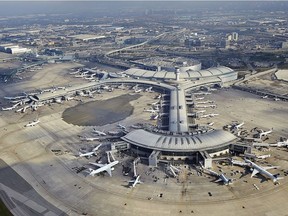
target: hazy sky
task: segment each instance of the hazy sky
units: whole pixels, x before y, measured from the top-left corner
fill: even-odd
[[[196,10],[205,8],[205,10],[218,10],[216,9],[227,10],[248,10],[259,9],[267,11],[284,10],[288,10],[288,2],[282,0],[276,1],[254,1],[244,0],[240,1],[232,0],[222,0],[222,2],[218,0],[212,0],[208,1],[202,0],[197,1],[193,0],[184,1],[162,0],[154,1],[144,0],[131,0],[127,1],[113,0],[100,1],[96,0],[83,0],[86,2],[80,1],[72,0],[52,0],[48,1],[42,0],[35,0],[27,1],[23,0],[13,1],[14,0],[6,1],[0,0],[0,16],[10,16],[32,14],[38,14],[45,13],[49,14],[53,13],[57,14],[62,13],[71,13],[80,14],[101,12],[101,9],[108,11],[111,13],[127,9],[134,9],[136,8],[141,10],[150,9],[154,9],[158,10],[163,9],[191,9]]]

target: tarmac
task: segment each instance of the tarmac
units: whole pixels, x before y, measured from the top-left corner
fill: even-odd
[[[84,104],[80,104],[73,107],[69,108],[64,111],[62,116],[63,120],[71,124],[82,126],[103,126],[103,125],[115,123],[124,119],[131,115],[133,112],[133,107],[128,103],[140,97],[140,94],[127,94],[123,95],[117,97],[102,101],[102,100],[91,101]]]
[[[179,178],[166,178],[166,174],[161,166],[154,170],[143,164],[137,165],[137,170],[144,184],[138,185],[132,189],[127,185],[132,176],[123,176],[121,164],[115,167],[111,178],[106,174],[93,177],[89,176],[84,172],[76,173],[76,168],[86,167],[88,163],[104,159],[105,152],[100,153],[98,157],[89,159],[76,157],[80,148],[92,148],[100,142],[80,142],[78,135],[91,134],[92,128],[88,126],[79,126],[67,122],[62,119],[63,112],[70,107],[74,107],[82,102],[76,101],[68,101],[61,104],[41,107],[35,112],[29,111],[25,114],[10,112],[0,112],[0,157],[2,161],[0,173],[1,190],[5,192],[15,206],[18,206],[21,212],[32,212],[31,215],[52,212],[58,215],[97,215],[101,216],[120,215],[130,216],[135,215],[216,215],[243,216],[249,215],[282,216],[287,215],[288,209],[286,204],[288,199],[288,178],[284,176],[288,169],[288,160],[287,149],[272,148],[263,153],[270,153],[272,157],[256,163],[263,165],[269,164],[282,166],[280,169],[270,171],[285,177],[280,181],[280,185],[275,185],[270,181],[266,181],[260,177],[252,178],[242,167],[229,166],[218,163],[214,164],[213,169],[218,172],[223,171],[230,177],[236,179],[232,185],[227,186],[215,183],[215,178],[206,174],[201,176],[191,167],[181,167],[182,172]],[[221,128],[235,120],[245,123],[244,128],[249,131],[254,127],[266,129],[273,127],[274,132],[268,142],[276,140],[281,136],[287,136],[288,111],[287,102],[267,100],[247,92],[229,89],[223,89],[204,97],[216,101],[217,108],[208,111],[221,114],[211,119],[202,119],[198,121],[204,124],[215,120],[215,128]],[[54,80],[59,80],[58,85],[68,84],[65,79],[67,72],[51,71],[53,79],[49,80],[36,76],[29,81],[23,81],[13,88],[13,84],[7,84],[0,91],[1,98],[10,94],[38,88],[42,86],[52,86]],[[157,93],[146,93],[142,92],[140,97],[136,95],[132,97],[128,107],[132,106],[133,112],[120,122],[125,125],[131,125],[138,122],[151,122],[149,113],[143,112],[143,108],[148,108]],[[131,90],[117,90],[113,92],[106,92],[94,98],[83,98],[84,104],[98,105],[109,99],[114,98],[131,93]],[[132,158],[126,155],[115,154],[116,159],[126,164],[131,164]],[[98,130],[116,130],[115,122],[103,126],[97,125]],[[34,127],[23,127],[27,122],[39,117],[40,123]],[[259,191],[252,185],[258,185]],[[73,66],[66,65],[66,70]]]

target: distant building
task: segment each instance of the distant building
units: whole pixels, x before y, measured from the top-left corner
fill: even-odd
[[[93,41],[97,40],[104,39],[107,37],[103,35],[95,35],[83,34],[79,34],[77,35],[68,36],[68,38],[70,38],[80,41],[86,42]]]
[[[18,45],[10,44],[2,44],[4,45],[0,45],[0,51],[3,52],[11,54],[18,54],[31,52],[31,49],[19,47]]]
[[[62,56],[63,55],[63,51],[56,49],[45,49],[44,52],[45,55],[52,56],[57,56],[61,55]]]
[[[196,38],[187,38],[186,40],[185,38],[184,45],[187,47],[197,47],[201,46],[201,40],[198,38],[194,39]]]
[[[284,41],[286,42],[282,42],[282,49],[287,49],[288,47],[288,41]]]
[[[237,40],[238,42],[238,33],[237,32],[233,32],[232,35],[232,40],[236,42]]]

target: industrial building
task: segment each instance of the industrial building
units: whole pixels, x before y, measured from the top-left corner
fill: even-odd
[[[3,52],[11,54],[19,54],[24,53],[31,52],[31,49],[19,47],[18,45],[10,44],[4,44],[0,45],[0,51]]]
[[[197,60],[189,58],[180,57],[168,58],[158,57],[154,57],[152,58],[148,58],[135,61],[131,62],[134,64],[138,67],[143,69],[160,72],[161,71],[170,72],[174,72],[176,67],[177,68],[181,71],[179,72],[192,71],[197,71],[201,70],[201,64],[202,63]]]

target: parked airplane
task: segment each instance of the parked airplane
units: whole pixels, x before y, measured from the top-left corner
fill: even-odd
[[[204,92],[198,92],[196,93],[192,93],[195,95],[208,95],[212,93]]]
[[[245,123],[243,122],[239,124],[237,124],[233,127],[237,129],[237,130],[241,128]]]
[[[214,122],[210,122],[209,124],[208,122],[208,126],[213,126],[214,124]]]
[[[174,166],[170,164],[168,167],[174,177],[176,178],[180,172],[180,169],[179,169]]]
[[[153,106],[156,105],[160,103],[160,101],[157,101],[150,104]]]
[[[200,114],[198,113],[203,113],[207,111],[205,110],[201,110],[196,112],[197,113]]]
[[[13,105],[12,107],[8,107],[6,108],[2,107],[2,110],[5,111],[9,111],[14,109],[15,107]]]
[[[160,110],[148,109],[143,111],[146,112],[153,113],[154,114],[158,112]]]
[[[205,98],[203,97],[198,97],[200,98],[195,98],[196,102],[198,100],[203,100]]]
[[[130,180],[129,183],[132,183],[132,188],[134,188],[137,184],[141,184],[144,182],[140,181],[140,175],[137,175],[135,179]]]
[[[134,91],[135,93],[139,93],[142,92],[142,89],[135,89]]]
[[[261,155],[255,156],[259,159],[263,159],[271,157],[271,155],[269,154],[267,155]]]
[[[212,175],[218,177],[218,179],[213,182],[219,183],[217,182],[223,182],[224,185],[227,185],[232,184],[232,179],[228,178],[222,173],[223,174],[218,174],[218,173],[212,170],[207,169],[203,169],[207,171]]]
[[[120,124],[119,122],[117,125],[117,127],[118,127],[123,130],[126,130],[126,127],[125,126]]]
[[[95,133],[100,136],[106,136],[107,134],[105,132],[96,130],[97,129],[93,129],[93,133]]]
[[[264,99],[268,98],[268,95],[266,95],[264,96],[260,97]]]
[[[146,92],[153,92],[152,89],[154,87],[148,87],[150,88],[146,88],[145,91]]]
[[[102,172],[105,171],[112,177],[112,170],[114,169],[113,165],[114,166],[120,162],[118,161],[113,161],[113,162],[106,164],[102,164],[94,163],[90,162],[91,165],[92,163],[92,165],[100,167],[101,168],[96,169],[96,170],[89,168],[90,174],[88,175],[95,176],[97,174]]]
[[[80,139],[83,141],[92,141],[99,140],[99,137],[85,137],[87,136],[83,137]]]
[[[262,138],[262,136],[266,136],[271,133],[272,133],[273,129],[272,129],[268,131],[266,131],[260,130],[263,132],[259,133],[259,138]]]
[[[241,161],[235,160],[232,158],[230,159],[229,159],[232,165],[237,165],[243,167],[248,166],[248,163],[247,162],[243,162]]]
[[[216,113],[212,113],[208,115],[211,117],[218,116],[220,114]]]
[[[27,127],[31,127],[36,125],[41,121],[39,120],[34,121],[36,120],[32,121],[34,122],[30,122],[24,126]]]
[[[248,163],[251,168],[253,168],[253,171],[251,175],[251,178],[257,174],[259,173],[263,176],[272,180],[274,184],[279,182],[277,181],[284,178],[282,177],[278,177],[279,174],[277,174],[273,175],[273,174],[267,171],[267,170],[276,168],[275,166],[267,167],[262,167],[258,165],[247,159],[245,159],[245,162]]]
[[[96,156],[96,151],[100,148],[102,144],[99,144],[99,145],[94,148],[93,148],[91,152],[84,152],[86,153],[79,152],[79,157],[85,157],[90,158],[92,156]]]
[[[151,118],[153,120],[157,120],[159,116],[159,114],[155,115],[152,115]]]
[[[96,155],[97,154],[93,151],[89,152],[87,152],[85,153],[79,152],[79,157],[84,157],[89,158]]]
[[[268,144],[271,146],[283,147],[287,146],[285,147],[288,147],[288,141],[283,141],[285,142],[279,142],[275,144]]]

